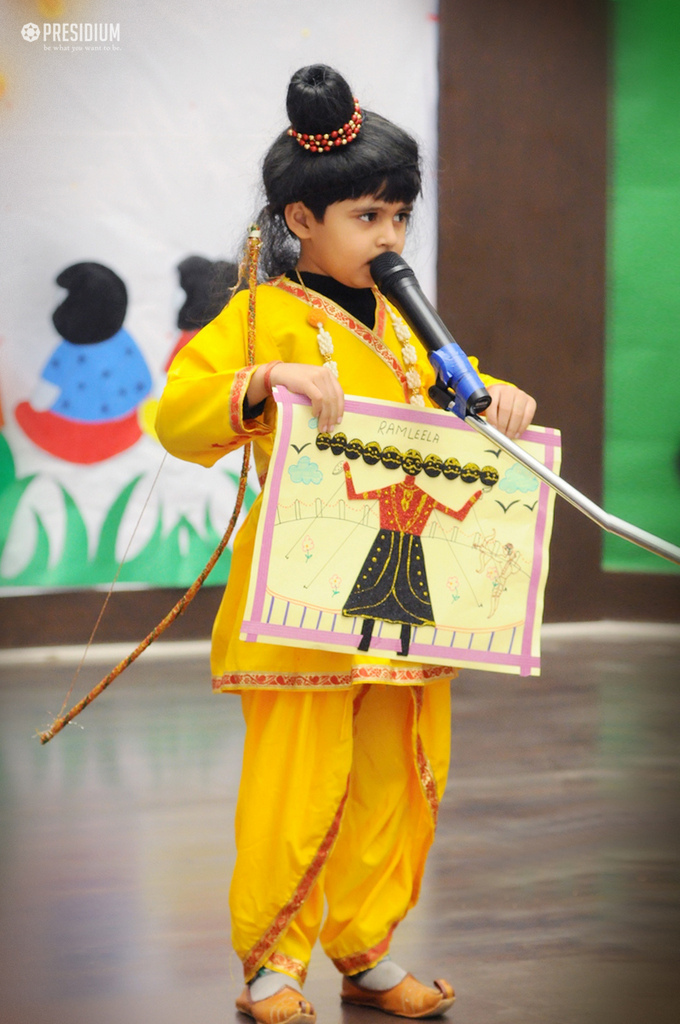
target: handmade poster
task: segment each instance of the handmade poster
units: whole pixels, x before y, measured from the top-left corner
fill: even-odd
[[[273,392],[279,407],[276,441],[266,484],[241,638],[245,640],[349,652],[359,649],[375,656],[530,675],[540,672],[540,633],[555,493],[533,474],[451,413],[348,396],[341,428],[332,434],[318,433],[308,400],[279,387]],[[554,472],[560,471],[560,436],[557,430],[531,426],[519,444]]]

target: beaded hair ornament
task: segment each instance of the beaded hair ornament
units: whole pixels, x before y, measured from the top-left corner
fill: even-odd
[[[336,130],[326,133],[309,134],[297,132],[293,126],[288,129],[287,134],[294,138],[300,146],[311,152],[319,153],[331,151],[335,147],[348,144],[356,138],[361,127],[363,117],[359,104],[358,99],[354,96],[354,112],[347,122]]]

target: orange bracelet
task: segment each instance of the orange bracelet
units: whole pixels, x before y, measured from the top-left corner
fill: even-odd
[[[274,361],[268,364],[263,377],[263,385],[266,394],[270,396],[272,395],[271,375],[272,369],[283,361],[279,360],[278,361]]]

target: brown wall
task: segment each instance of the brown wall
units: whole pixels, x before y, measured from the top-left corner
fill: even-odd
[[[481,365],[495,375],[514,381],[538,399],[537,421],[563,430],[563,476],[600,505],[602,499],[603,363],[605,319],[605,246],[606,224],[608,4],[603,0],[444,0],[440,6],[440,161],[439,310],[463,348],[479,356]],[[601,530],[558,498],[546,606],[547,621],[573,621],[604,618],[675,621],[680,617],[680,579],[676,576],[603,573],[600,568]]]
[[[601,503],[607,118],[607,4],[601,0],[442,0],[440,7],[441,49],[439,307],[462,347],[477,355],[489,371],[518,383],[539,400],[538,421],[563,430],[564,477],[596,502]],[[558,498],[546,607],[547,621],[573,621],[606,618],[676,621],[680,618],[680,583],[677,577],[602,573],[600,566],[601,530]],[[0,646],[85,642],[102,606],[103,594],[89,592],[5,599],[0,602]],[[165,615],[181,592],[163,590],[115,594],[96,637],[98,641],[137,640]],[[208,635],[219,598],[219,588],[203,588],[191,609],[169,630],[168,639]]]
[[[5,648],[61,644],[83,646],[87,643],[106,599],[106,593],[89,590],[0,599],[0,649]],[[96,643],[129,642],[134,645],[151,631],[166,615],[183,594],[183,590],[165,589],[113,592],[96,632]],[[222,588],[204,586],[186,610],[171,626],[163,636],[164,640],[208,638],[222,593]]]

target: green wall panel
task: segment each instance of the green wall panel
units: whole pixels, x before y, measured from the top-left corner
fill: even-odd
[[[680,4],[675,0],[650,3],[645,0],[618,0],[613,4],[614,26],[608,279],[609,283],[606,362],[605,509],[676,544],[680,544]],[[623,540],[606,535],[603,568],[616,571],[680,572],[680,568]]]

